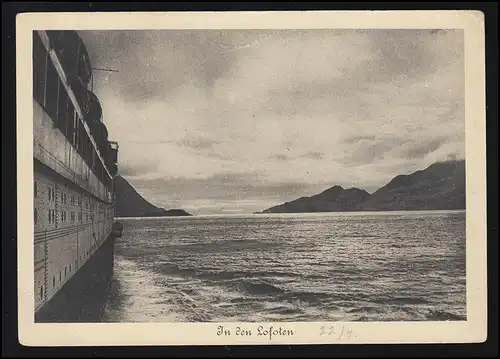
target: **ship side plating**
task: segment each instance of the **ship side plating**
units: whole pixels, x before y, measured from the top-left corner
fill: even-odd
[[[113,248],[111,232],[113,227],[115,198],[112,178],[117,174],[117,143],[108,140],[107,130],[102,120],[102,110],[98,98],[90,89],[92,66],[85,46],[76,31],[33,31],[33,122],[34,192],[34,295],[35,321],[99,321],[106,295],[106,286],[112,273]],[[92,291],[105,290],[100,294]]]

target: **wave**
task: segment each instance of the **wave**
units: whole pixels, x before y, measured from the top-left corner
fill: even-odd
[[[351,233],[346,233],[342,235],[342,237],[347,238],[384,238],[384,237],[379,235],[373,234]]]
[[[293,307],[281,306],[279,307],[271,308],[266,311],[266,314],[271,314],[288,315],[305,314],[304,310],[302,308],[298,307]]]
[[[325,304],[323,301],[327,299],[331,301],[332,295],[328,293],[318,292],[296,291],[289,291],[276,298],[282,301],[294,302],[298,301],[307,303],[311,305],[319,305],[321,306]]]
[[[347,311],[350,314],[357,314],[349,320],[356,321],[383,321],[387,322],[394,321],[405,321],[409,320],[414,321],[465,321],[467,316],[447,311],[418,307],[400,307],[396,308],[392,307],[380,307],[364,306],[359,308],[355,308]]]
[[[252,239],[234,239],[228,240],[220,239],[204,242],[193,243],[173,244],[168,246],[170,250],[189,251],[211,252],[216,251],[230,251],[253,250],[257,250],[259,251],[280,246],[283,243]]]
[[[344,276],[357,276],[365,274],[361,269],[353,268],[343,268],[341,269],[329,269],[327,272],[328,275],[337,276],[337,275]]]
[[[280,294],[285,291],[279,287],[269,283],[259,280],[239,279],[233,282],[232,286],[239,291],[242,291],[254,295],[271,295]]]
[[[364,306],[360,307],[351,309],[346,312],[350,313],[383,313],[387,311],[382,307]]]
[[[429,320],[446,321],[462,321],[467,320],[467,319],[466,315],[462,315],[451,313],[446,311],[438,310],[431,310],[429,315],[428,318]]]
[[[383,304],[404,305],[412,305],[425,304],[429,304],[429,301],[423,298],[419,297],[383,297],[385,298],[381,298],[372,300],[372,302],[379,304]]]
[[[180,276],[185,277],[190,277],[198,279],[217,282],[218,281],[224,281],[242,278],[278,278],[285,277],[313,279],[324,279],[329,277],[314,275],[308,275],[304,276],[300,274],[292,272],[269,270],[245,271],[247,270],[217,270],[212,267],[183,267],[177,264],[167,263],[169,264],[153,264],[152,269],[163,274]]]

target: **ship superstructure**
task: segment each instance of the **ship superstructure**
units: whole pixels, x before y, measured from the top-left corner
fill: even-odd
[[[108,133],[102,118],[102,109],[98,99],[91,89],[92,67],[85,45],[76,31],[33,31],[33,127],[34,187],[34,271],[35,315],[42,310],[100,249],[107,240],[112,240],[110,235],[113,229],[115,196],[113,186],[113,178],[117,172],[117,158],[118,144],[108,140]],[[89,277],[78,280],[92,281],[92,273]]]

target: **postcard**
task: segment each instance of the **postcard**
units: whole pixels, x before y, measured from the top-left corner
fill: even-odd
[[[18,263],[19,341],[26,346],[65,346],[420,343],[479,343],[487,339],[485,83],[484,14],[474,11],[265,11],[237,12],[28,13],[17,16],[17,69]]]

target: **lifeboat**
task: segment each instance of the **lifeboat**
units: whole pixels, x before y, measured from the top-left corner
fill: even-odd
[[[104,138],[106,141],[108,136],[106,127],[102,121],[102,108],[99,101],[97,97],[92,91],[86,90],[85,98],[84,100],[87,104],[84,108],[84,117],[90,129],[91,134],[94,139],[98,144],[100,148]]]
[[[71,85],[78,80],[85,87],[89,84],[92,74],[92,69],[90,59],[86,48],[83,42],[77,32],[73,30],[51,30],[46,32],[50,42],[50,46],[55,52],[66,74]]]
[[[95,124],[102,122],[102,108],[100,102],[95,94],[91,90],[86,90],[85,96],[88,100],[88,105],[84,112],[85,120],[90,123]]]

